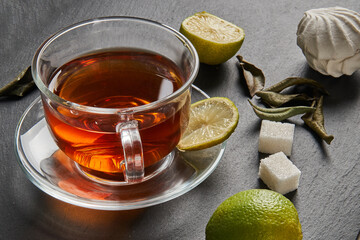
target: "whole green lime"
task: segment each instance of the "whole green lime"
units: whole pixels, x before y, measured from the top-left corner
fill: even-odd
[[[298,240],[302,239],[302,234],[301,225],[299,221],[297,210],[289,199],[278,193],[270,190],[262,189],[253,189],[240,192],[232,196],[219,205],[210,219],[206,227],[206,239],[209,240],[259,240]]]

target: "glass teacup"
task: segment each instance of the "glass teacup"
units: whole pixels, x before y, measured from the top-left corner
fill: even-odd
[[[142,182],[161,172],[172,160],[173,152],[187,125],[189,116],[191,85],[197,74],[199,67],[199,60],[195,49],[185,37],[172,28],[150,20],[130,17],[108,17],[85,21],[68,27],[55,34],[45,41],[36,52],[32,64],[32,73],[36,84],[40,90],[46,119],[50,132],[59,148],[69,157],[76,162],[83,173],[95,180],[105,183],[128,184]]]

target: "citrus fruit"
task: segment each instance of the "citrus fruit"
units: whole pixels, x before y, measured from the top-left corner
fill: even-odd
[[[297,211],[292,202],[281,194],[270,190],[262,189],[253,189],[240,192],[232,196],[219,205],[210,219],[206,227],[206,240],[216,240],[220,239],[233,240],[237,239],[248,240],[298,240],[302,239],[302,233]]]
[[[181,150],[198,150],[207,148],[218,144],[224,141],[232,134],[236,127],[238,122],[239,116],[238,110],[233,102],[227,98],[223,97],[213,97],[195,103],[191,105],[190,114],[190,118],[188,126],[181,139],[177,147]]]
[[[196,49],[199,56],[200,62],[211,65],[216,65],[226,61],[236,54],[236,53],[240,48],[244,40],[245,35],[243,29],[227,21],[206,12],[199,12],[185,19],[182,23],[179,31],[190,40]]]

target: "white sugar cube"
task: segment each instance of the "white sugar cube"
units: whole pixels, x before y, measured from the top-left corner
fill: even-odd
[[[273,154],[273,153],[282,152],[289,156],[291,155],[295,126],[294,124],[277,122],[266,120],[262,120],[259,139],[259,144],[258,148],[259,152]]]
[[[283,152],[278,152],[278,153],[271,155],[268,157],[261,160],[259,170],[259,176],[266,185],[271,189],[282,194],[285,194],[294,190],[298,188],[301,172],[287,157]]]

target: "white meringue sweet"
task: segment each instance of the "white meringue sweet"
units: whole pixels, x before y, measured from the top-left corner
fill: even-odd
[[[314,69],[325,75],[330,75],[334,77],[338,77],[344,74],[349,75],[353,74],[356,70],[360,69],[360,14],[345,8],[339,7],[333,7],[329,8],[322,8],[306,11],[298,26],[297,33],[297,44],[302,50],[306,58],[309,65]]]

